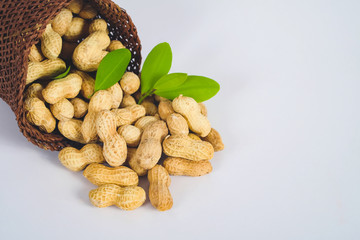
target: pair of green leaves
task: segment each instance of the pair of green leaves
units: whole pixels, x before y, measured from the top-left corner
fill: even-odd
[[[198,102],[202,102],[207,100],[216,95],[216,94],[220,89],[220,85],[212,79],[200,76],[190,76],[185,73],[176,73],[168,74],[172,64],[172,51],[170,45],[165,42],[157,45],[149,54],[144,63],[141,74],[141,92],[142,96],[139,103],[145,98],[153,93],[159,96],[172,100],[182,94],[182,95],[194,98]]]

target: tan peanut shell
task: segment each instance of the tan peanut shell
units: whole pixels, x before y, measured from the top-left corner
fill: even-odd
[[[44,58],[44,57],[41,52],[39,48],[34,44],[30,49],[29,57],[29,61],[37,62],[41,62]]]
[[[189,137],[194,140],[197,140],[202,141],[202,139],[200,137],[193,133],[189,133],[188,136]]]
[[[122,88],[125,94],[132,94],[136,92],[139,89],[140,85],[140,78],[134,73],[130,72],[126,72],[123,76],[120,81],[121,88]]]
[[[116,82],[113,86],[106,90],[111,93],[113,101],[111,109],[112,108],[119,108],[120,105],[122,101],[123,97],[123,92],[119,84],[117,83]]]
[[[158,112],[162,120],[166,121],[167,117],[171,114],[175,112],[174,111],[172,107],[172,102],[166,99],[161,101],[160,102],[158,106]]]
[[[83,97],[87,99],[90,99],[93,94],[94,94],[95,90],[95,79],[93,78],[88,74],[82,71],[80,71],[76,70],[75,73],[79,75],[82,78],[83,82],[81,88],[81,92],[80,92]]]
[[[140,187],[136,186],[130,187],[121,187],[114,184],[107,184],[101,186],[96,189],[90,191],[89,196],[90,202],[95,206],[101,208],[108,207],[114,205],[124,210],[133,210],[141,206],[145,202],[146,198],[146,194],[144,190]]]
[[[70,101],[74,108],[74,118],[81,118],[85,116],[88,110],[88,103],[83,100],[79,98],[75,98]]]
[[[181,115],[177,113],[173,113],[169,115],[166,120],[167,124],[169,130],[171,135],[183,135],[187,136],[189,133],[189,128],[186,119]]]
[[[88,164],[95,163],[101,163],[105,161],[105,160],[102,153],[102,147],[96,144],[87,144],[80,150],[78,150],[72,147],[67,147],[61,150],[59,153],[58,157],[61,163],[67,168],[72,171],[80,171],[84,169]]]
[[[137,104],[135,99],[130,95],[129,94],[125,94],[123,97],[123,99],[120,106],[121,108],[125,108],[130,106],[135,105]]]
[[[128,161],[130,168],[136,172],[138,176],[145,176],[147,174],[148,170],[144,168],[141,167],[135,158],[133,158],[134,154],[136,153],[136,149],[135,149],[131,151],[135,151],[129,155],[131,156],[128,156]],[[128,150],[130,149],[129,147]]]
[[[80,70],[87,72],[91,72],[97,70],[98,67],[101,61],[106,55],[108,52],[104,51],[110,43],[110,39],[106,32],[100,31],[96,31],[90,35],[77,46],[73,54],[73,62],[76,67]]]
[[[82,120],[81,122],[81,120],[71,119],[67,121],[59,121],[58,126],[58,128],[61,134],[66,138],[70,140],[84,144],[86,143],[83,138],[81,131]]]
[[[157,114],[158,110],[155,104],[151,102],[145,101],[141,103],[142,107],[143,105],[146,111],[146,115],[151,116],[153,116]]]
[[[212,128],[210,132],[203,140],[208,142],[212,144],[213,147],[215,152],[222,151],[224,148],[224,144],[222,140],[221,136],[218,131],[213,128]]]
[[[207,116],[207,109],[204,103],[198,103],[200,108],[200,109],[202,115]]]
[[[69,42],[65,41],[63,41],[63,45],[62,50],[60,54],[60,58],[66,60],[66,61],[70,61],[72,59],[72,55],[76,47],[77,47],[78,43]]]
[[[136,127],[142,131],[147,125],[157,121],[160,120],[157,117],[153,116],[144,116],[142,117],[135,122],[135,127]]]
[[[26,111],[26,117],[29,122],[34,125],[37,126],[43,131],[50,133],[54,131],[56,126],[56,121],[49,109],[45,106],[44,102],[37,98],[30,98],[25,101],[24,107]]]
[[[163,149],[164,153],[168,156],[175,157],[179,157],[195,161],[208,160],[213,159],[214,150],[213,146],[209,142],[203,141],[194,140],[187,136],[175,135],[166,138],[163,142]]]
[[[123,187],[132,186],[137,186],[139,182],[138,175],[134,171],[127,167],[123,166],[116,167],[114,168],[105,166],[101,164],[93,163],[88,166],[83,173],[83,174],[89,181],[95,185],[99,186],[107,184],[115,184]]]
[[[79,14],[80,17],[84,19],[93,19],[97,14],[97,10],[94,8],[89,4],[85,4]]]
[[[41,49],[42,53],[46,58],[50,59],[54,59],[58,58],[61,52],[62,46],[62,40],[61,36],[52,29],[51,24],[47,24],[45,31],[41,36]]]
[[[206,116],[204,116],[201,112],[199,105],[193,98],[187,97],[180,95],[180,96],[174,99],[172,103],[173,108],[175,112],[179,113],[184,116],[188,123],[190,129],[197,134],[198,134],[202,137],[206,136],[210,133],[211,127],[210,123]]]
[[[63,36],[64,40],[68,41],[69,42],[77,42],[77,41],[82,39],[88,32],[88,28],[89,26],[87,21],[82,18],[77,17],[73,17],[69,27],[68,26],[67,30]]]
[[[107,49],[107,51],[111,52],[112,51],[125,48],[125,46],[118,40],[112,40],[110,44]]]
[[[89,32],[90,34],[97,31],[103,31],[107,33],[108,34],[109,34],[108,27],[106,21],[102,19],[97,19],[93,20],[90,24],[89,28]],[[110,44],[111,46],[111,43]]]
[[[66,32],[70,26],[73,17],[72,13],[69,9],[65,8],[64,8],[60,10],[60,11],[53,20],[52,19],[51,25],[54,31],[58,33],[61,36],[63,36]]]
[[[66,100],[65,98],[54,104],[50,105],[50,109],[55,118],[59,120],[60,121],[66,121],[72,119],[74,116],[74,107],[71,102],[67,99]]]
[[[191,176],[195,177],[196,176],[202,176],[207,174],[211,172],[212,170],[212,166],[210,162],[211,161],[193,161],[181,158],[168,157],[168,158],[164,160],[163,165],[170,175],[174,175]]]
[[[88,108],[88,114],[85,116],[81,130],[82,134],[84,138],[85,142],[95,141],[97,138],[96,124],[95,122],[98,111],[99,112],[103,110],[110,110],[113,103],[113,99],[111,93],[105,90],[100,90],[95,93],[91,99]]]
[[[111,111],[107,110],[102,111],[97,113],[96,120],[96,127],[97,133],[100,138],[104,144],[103,152],[105,159],[110,166],[116,167],[121,165],[125,162],[127,155],[127,147],[124,138],[119,135],[116,130],[116,120],[115,116]]]
[[[154,95],[154,98],[156,102],[166,101],[170,101],[169,100],[160,96],[156,95]]]
[[[152,169],[148,171],[148,179],[150,184],[149,189],[149,198],[151,203],[157,210],[161,211],[165,211],[171,209],[173,205],[173,201],[169,188],[171,181],[170,177],[166,169],[159,165],[155,165]]]
[[[131,125],[123,125],[125,126],[121,126],[118,130],[118,132],[124,139],[125,140],[128,147],[136,147],[139,145],[141,137],[141,130],[135,126]]]
[[[73,13],[78,14],[80,13],[81,9],[82,9],[84,4],[83,0],[74,0],[72,1],[71,1],[69,5],[65,8],[67,8],[73,12]]]
[[[139,166],[145,169],[151,169],[157,164],[161,157],[162,153],[162,148],[161,144],[163,139],[168,134],[168,130],[164,121],[159,120],[146,126],[143,132],[140,143],[134,156],[132,160],[137,162]]]
[[[60,59],[56,58],[58,59],[51,59],[45,60],[41,62],[29,62],[28,67],[27,77],[26,80],[26,84],[29,84],[39,79],[49,78],[54,77],[66,71],[66,65],[64,61]]]
[[[116,119],[116,126],[119,127],[119,126],[131,124],[136,121],[140,118],[145,115],[145,109],[143,106],[139,105],[133,105],[128,107],[119,109],[113,109],[112,112],[115,115]]]
[[[54,104],[58,102],[64,98],[75,98],[79,93],[81,89],[82,81],[81,77],[75,73],[71,73],[66,77],[64,78],[51,81],[47,86],[42,92],[42,94],[45,100],[50,104]]]
[[[32,83],[27,89],[25,93],[25,99],[32,98],[37,98],[41,100],[42,101],[44,101],[44,99],[42,95],[43,86],[41,84],[37,83]]]

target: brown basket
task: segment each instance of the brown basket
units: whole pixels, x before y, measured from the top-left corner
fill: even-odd
[[[40,131],[35,127],[29,123],[25,117],[23,93],[24,93],[30,47],[39,41],[39,38],[44,31],[47,24],[58,14],[61,9],[69,4],[72,0],[6,0],[0,2],[0,97],[10,106],[16,117],[20,130],[27,139],[34,144],[42,148],[54,151],[58,151],[67,146],[74,146],[78,148],[79,144],[66,139],[57,132],[49,134]],[[118,6],[110,0],[88,0],[98,11],[100,16],[109,23],[110,38],[113,40],[120,40],[132,53],[132,60],[127,70],[138,73],[141,62],[141,45],[136,28],[125,10]]]

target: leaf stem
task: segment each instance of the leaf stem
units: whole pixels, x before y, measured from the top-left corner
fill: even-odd
[[[138,104],[141,104],[145,98],[153,94],[156,90],[157,89],[152,89],[147,92],[141,95],[139,100]]]

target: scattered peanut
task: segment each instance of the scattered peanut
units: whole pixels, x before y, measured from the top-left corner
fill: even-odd
[[[66,138],[73,141],[84,144],[86,143],[83,138],[81,131],[82,122],[81,120],[71,119],[67,121],[59,121],[58,126],[58,128],[61,134]]]
[[[25,93],[25,99],[32,98],[37,98],[41,100],[41,101],[45,101],[42,95],[43,86],[41,84],[37,83],[34,83],[28,87]]]
[[[62,46],[62,40],[61,36],[52,29],[51,24],[47,24],[45,31],[42,35],[41,38],[41,47],[42,53],[46,58],[50,59],[54,59],[58,58],[61,52]]]
[[[72,1],[71,1],[69,5],[65,8],[67,8],[73,12],[75,14],[79,14],[81,10],[83,7],[83,0],[74,0]]]
[[[44,102],[37,98],[28,98],[25,102],[24,109],[25,107],[26,113],[26,117],[29,122],[34,125],[37,126],[43,131],[50,133],[54,131],[56,126],[56,121],[49,109],[45,106]]]
[[[145,116],[143,117],[142,117],[135,122],[135,127],[136,127],[142,131],[143,131],[143,130],[147,125],[152,123],[160,119],[153,116]]]
[[[195,134],[191,133],[189,133],[188,136],[189,137],[194,140],[198,140],[201,141],[201,138]]]
[[[213,159],[214,150],[213,146],[209,142],[203,141],[194,140],[187,136],[173,135],[166,138],[163,142],[163,149],[164,153],[168,156],[175,157],[179,157],[195,161],[208,160]]]
[[[117,83],[108,89],[106,90],[109,91],[111,93],[113,101],[111,108],[115,109],[119,108],[120,105],[122,101],[123,97],[123,92],[119,84]]]
[[[97,133],[100,138],[104,143],[103,152],[105,159],[109,165],[114,167],[122,165],[125,162],[127,154],[127,147],[124,138],[119,135],[116,131],[116,119],[114,114],[108,110],[103,110],[97,114],[96,119],[96,127]]]
[[[101,164],[92,163],[84,170],[83,174],[89,181],[95,185],[100,186],[106,184],[115,184],[123,187],[132,186],[137,186],[139,181],[138,175],[134,171],[127,167],[123,166],[115,167],[116,168],[107,167]]]
[[[59,120],[60,121],[67,121],[73,118],[74,116],[74,107],[70,101],[65,98],[54,104],[50,105],[50,109],[55,118]]]
[[[84,72],[78,70],[74,72],[79,75],[82,78],[83,82],[81,88],[81,94],[84,98],[89,99],[90,99],[93,94],[94,94],[95,90],[94,91],[95,83],[95,79],[93,78],[88,74]]]
[[[141,206],[145,202],[146,198],[146,194],[144,190],[140,187],[136,186],[137,187],[127,187],[123,188],[114,184],[108,184],[100,186],[96,189],[90,191],[89,196],[90,201],[93,205],[97,207],[102,208],[114,205],[124,210],[133,210]]]
[[[172,113],[167,117],[166,121],[171,135],[186,135],[186,137],[189,133],[189,128],[186,119],[181,115],[176,113]]]
[[[63,36],[66,32],[70,26],[72,21],[73,16],[71,11],[69,9],[63,8],[57,16],[52,20],[51,25],[54,31],[58,33],[61,36]]]
[[[143,105],[146,111],[146,115],[151,116],[155,116],[153,115],[157,114],[157,108],[155,104],[151,102],[145,101],[141,103],[142,107]]]
[[[131,125],[123,125],[125,126],[121,126],[118,130],[118,132],[124,139],[125,140],[128,147],[137,147],[139,144],[141,137],[141,130],[135,126]]]
[[[108,27],[106,21],[102,19],[96,19],[92,21],[89,27],[89,32],[90,34],[97,31],[103,31],[107,33],[108,34],[109,34]],[[109,47],[111,44],[110,42],[110,44]]]
[[[126,47],[119,41],[117,40],[112,40],[110,44],[107,49],[107,51],[111,52],[112,51],[124,48]]]
[[[136,105],[136,101],[135,100],[131,95],[127,94],[125,94],[123,98],[122,102],[120,106],[121,108],[125,108],[133,105]]]
[[[190,129],[194,132],[198,134],[202,137],[205,137],[210,133],[211,127],[210,123],[206,117],[202,113],[201,115],[201,110],[198,104],[194,99],[180,95],[180,96],[174,99],[172,105],[175,112],[179,113],[184,116],[188,123]]]
[[[39,62],[43,61],[44,57],[37,46],[36,45],[32,45],[32,47],[30,49],[29,57],[29,61],[38,62]]]
[[[74,108],[74,118],[81,118],[85,116],[88,110],[88,103],[87,103],[83,100],[79,98],[75,98],[70,101],[72,104]]]
[[[212,167],[210,161],[193,161],[181,158],[168,157],[168,158],[164,160],[163,164],[165,168],[171,176],[172,175],[194,176],[202,176],[207,174],[211,172],[212,171]]]
[[[216,131],[213,127],[210,132],[203,140],[208,142],[212,144],[213,147],[215,152],[220,151],[222,151],[224,149],[224,145],[221,137],[218,131]]]
[[[174,111],[172,107],[172,102],[166,99],[166,100],[161,100],[158,106],[158,112],[162,120],[166,121],[167,117],[171,114],[175,112]]]
[[[121,79],[120,82],[121,87],[126,94],[132,94],[136,92],[139,89],[140,85],[140,81],[139,77],[135,74],[131,72],[126,72]]]
[[[63,37],[66,41],[71,42],[76,42],[84,37],[88,32],[88,25],[87,21],[82,18],[76,17],[74,17],[71,22],[70,25],[67,30]]]
[[[169,187],[171,183],[171,180],[167,171],[165,168],[159,165],[155,165],[152,169],[148,171],[148,179],[150,183],[149,190],[149,198],[151,203],[154,207],[160,211],[165,211],[171,209],[173,205],[173,201],[172,197],[170,193]]]
[[[58,157],[60,161],[64,166],[72,171],[80,171],[84,169],[88,164],[95,163],[101,163],[105,161],[102,152],[102,147],[96,144],[87,144],[80,150],[71,147],[67,147],[61,150]]]
[[[140,118],[145,115],[145,109],[143,106],[139,105],[133,105],[128,107],[119,109],[114,109],[111,111],[115,114],[116,120],[116,126],[119,127],[119,126],[131,124],[136,121]]]
[[[49,59],[41,62],[29,62],[28,67],[27,77],[26,80],[26,84],[29,84],[39,79],[48,78],[54,77],[62,73],[66,70],[66,65],[64,61],[60,59]]]

